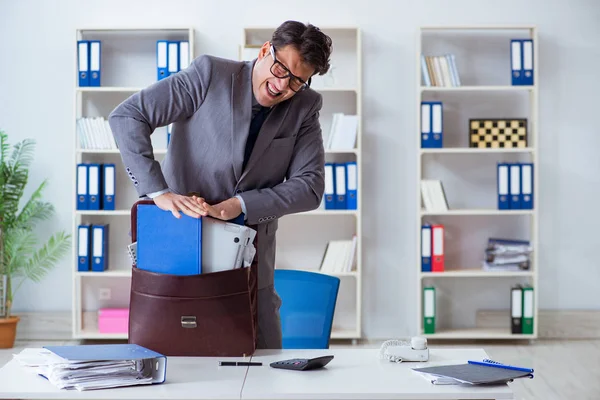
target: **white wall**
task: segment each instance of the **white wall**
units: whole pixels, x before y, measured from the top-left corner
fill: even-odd
[[[416,328],[415,287],[417,268],[414,233],[416,140],[415,49],[417,27],[422,24],[535,24],[539,27],[540,77],[540,275],[539,292],[541,309],[600,309],[600,298],[596,293],[600,277],[600,263],[595,253],[600,248],[599,217],[596,207],[600,192],[600,168],[597,101],[600,85],[596,75],[600,65],[600,3],[594,0],[548,1],[505,0],[500,2],[475,0],[438,1],[346,1],[338,3],[308,0],[301,2],[261,1],[172,1],[141,0],[66,1],[0,0],[0,128],[8,132],[12,142],[29,136],[37,140],[38,146],[30,180],[33,186],[47,176],[51,180],[45,197],[56,205],[57,217],[39,228],[43,237],[56,228],[71,230],[73,165],[72,146],[73,134],[75,28],[92,26],[161,25],[194,26],[196,30],[196,55],[204,52],[235,59],[243,25],[276,25],[286,19],[296,19],[322,25],[356,25],[363,29],[364,178],[364,329],[366,336],[377,338],[413,334]],[[15,302],[15,311],[71,310],[71,262],[67,257],[41,285],[25,284]],[[459,288],[469,282],[456,282]]]

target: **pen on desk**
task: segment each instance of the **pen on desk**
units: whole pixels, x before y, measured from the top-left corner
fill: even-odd
[[[512,370],[525,372],[529,373],[533,373],[534,371],[533,369],[518,367],[507,365],[497,363],[493,363],[476,361],[468,361],[469,364],[480,365],[491,367],[502,368]]]
[[[219,366],[262,366],[262,362],[247,362],[227,361],[219,361]]]

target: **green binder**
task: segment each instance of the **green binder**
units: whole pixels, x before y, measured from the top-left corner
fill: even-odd
[[[431,334],[435,333],[435,319],[436,309],[435,288],[431,286],[423,288],[423,314],[424,334]]]
[[[534,328],[534,294],[532,286],[525,286],[522,291],[523,293],[523,299],[522,304],[523,308],[522,315],[522,334],[533,334]]]

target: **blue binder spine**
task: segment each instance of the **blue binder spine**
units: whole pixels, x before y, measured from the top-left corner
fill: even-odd
[[[513,163],[509,165],[510,171],[510,209],[521,209],[521,165],[517,163]]]
[[[534,199],[534,167],[533,163],[521,163],[521,209],[533,209]]]
[[[89,66],[90,62],[89,47],[89,41],[81,40],[77,42],[78,44],[78,87],[85,87],[90,86]]]
[[[526,39],[522,41],[522,66],[523,70],[522,79],[523,85],[534,85],[534,58],[533,39]]]
[[[95,272],[102,272],[108,269],[108,252],[109,248],[108,244],[109,234],[109,226],[107,223],[102,225],[92,225],[92,261],[91,270]]]
[[[116,175],[115,168],[115,164],[111,163],[109,164],[103,164],[103,175],[102,179],[103,187],[103,198],[102,205],[104,210],[115,210],[115,181]]]
[[[338,210],[343,210],[347,208],[346,192],[347,184],[346,168],[345,164],[336,163],[334,164],[336,185],[335,192],[336,192],[335,201],[336,202],[335,207]]]
[[[157,74],[157,80],[160,80],[164,78],[168,77],[168,56],[167,58],[168,51],[167,47],[169,42],[165,40],[158,40],[157,43],[156,52]]]
[[[101,86],[101,42],[97,40],[89,41],[90,61],[89,68],[90,66],[90,86],[98,87]]]
[[[443,107],[442,102],[431,102],[431,122],[432,136],[433,138],[432,147],[437,148],[443,148]]]
[[[347,209],[350,210],[357,210],[358,206],[358,199],[357,194],[358,190],[357,186],[358,182],[357,163],[355,162],[346,162],[347,191],[346,189]]]
[[[87,224],[83,224],[78,226],[78,271],[83,272],[89,271],[91,266],[90,259],[91,225]]]
[[[189,42],[187,41],[180,41],[179,44],[179,70],[182,70],[188,67],[190,63],[190,59]]]
[[[167,125],[167,147],[169,146],[172,132],[172,128],[173,124],[172,123]]]
[[[325,172],[325,188],[324,192],[325,202],[325,209],[331,210],[336,208],[336,203],[335,198],[336,194],[335,190],[336,184],[335,180],[334,165],[333,163],[325,163],[324,174]]]
[[[168,72],[169,76],[174,74],[179,71],[179,42],[175,41],[168,41],[168,49],[167,53],[168,57]]]
[[[431,102],[421,102],[421,148],[433,148],[433,139],[431,127]]]
[[[421,234],[421,256],[422,272],[432,272],[431,256],[432,252],[432,232],[430,224],[423,224]]]
[[[509,165],[506,163],[498,163],[497,168],[497,187],[498,205],[498,209],[505,210],[510,209],[510,201],[509,197],[510,181]]]
[[[511,81],[512,85],[523,85],[523,62],[522,41],[519,39],[512,39],[510,42],[511,75]]]
[[[101,204],[101,177],[100,164],[88,164],[88,193],[89,197],[88,210],[98,210],[102,209]]]
[[[87,164],[81,163],[77,165],[77,170],[76,183],[77,189],[76,198],[77,210],[88,210],[89,205],[88,184],[88,169]]]

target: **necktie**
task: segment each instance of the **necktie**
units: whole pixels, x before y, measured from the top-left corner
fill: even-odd
[[[258,134],[263,123],[265,119],[269,109],[268,107],[261,107],[256,113],[251,122],[250,126],[249,133],[246,144],[243,165],[243,169],[245,169],[247,163],[257,138]]]

